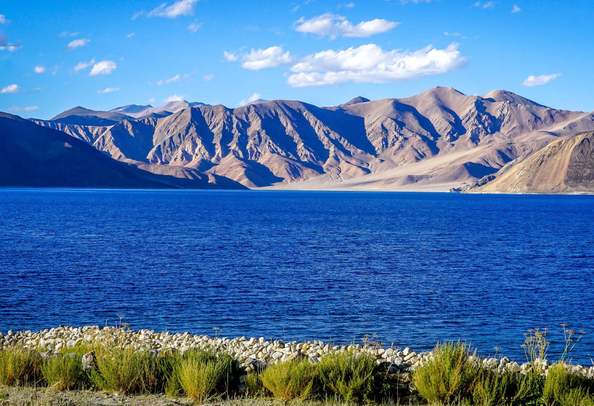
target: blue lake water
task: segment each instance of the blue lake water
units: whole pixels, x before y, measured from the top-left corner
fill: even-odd
[[[114,325],[121,313],[132,327],[214,335],[213,327],[220,327],[222,336],[260,336],[290,340],[317,339],[347,343],[375,333],[379,342],[421,350],[432,348],[438,341],[466,339],[483,354],[493,354],[496,346],[506,355],[523,360],[523,334],[529,328],[548,327],[553,359],[563,342],[561,323],[589,332],[575,348],[574,360],[590,364],[588,354],[594,355],[594,197],[581,196],[508,196],[399,193],[73,190],[57,189],[0,189],[0,331],[48,328],[59,325]]]

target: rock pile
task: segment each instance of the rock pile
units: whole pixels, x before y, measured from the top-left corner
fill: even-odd
[[[20,347],[37,350],[41,352],[58,352],[86,344],[90,347],[99,345],[150,350],[154,354],[164,351],[177,351],[184,352],[190,349],[208,349],[228,353],[249,370],[261,368],[267,364],[306,356],[311,362],[316,363],[326,354],[339,351],[365,352],[373,355],[379,364],[385,363],[392,373],[407,373],[433,356],[431,352],[415,352],[408,348],[384,348],[378,345],[336,345],[320,341],[288,342],[281,340],[267,340],[263,337],[257,338],[236,337],[232,339],[224,337],[214,337],[184,333],[157,332],[150,330],[130,330],[122,328],[93,326],[75,327],[61,326],[56,328],[48,329],[37,332],[27,331],[0,333],[0,349],[12,347]],[[537,366],[528,363],[520,364],[505,357],[500,358],[476,358],[486,368],[500,372],[506,371],[526,373],[535,367],[546,372],[550,364],[546,360]],[[588,378],[594,378],[594,367],[589,368],[581,365],[572,365],[572,372]]]

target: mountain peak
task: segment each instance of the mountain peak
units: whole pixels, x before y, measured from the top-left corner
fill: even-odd
[[[342,106],[346,106],[355,104],[369,102],[370,100],[366,98],[361,96],[358,96],[354,98],[343,104],[342,105]]]
[[[521,96],[510,91],[504,90],[493,90],[482,97],[488,99],[492,99],[497,102],[508,102],[525,105],[528,104],[542,107],[546,107],[533,101],[525,98]]]
[[[446,87],[439,86],[429,89],[419,95],[435,95],[441,97],[446,96],[450,97],[455,96],[465,96],[465,94],[452,87]]]

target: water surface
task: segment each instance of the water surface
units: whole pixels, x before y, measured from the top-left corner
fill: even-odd
[[[360,340],[365,334],[377,334],[379,342],[429,350],[437,341],[467,339],[484,354],[494,353],[494,346],[521,361],[523,334],[529,328],[548,327],[554,356],[562,340],[561,322],[589,332],[578,345],[576,359],[589,363],[587,353],[594,355],[594,198],[581,196],[509,196],[397,193],[76,190],[52,189],[0,189],[0,331],[47,328],[59,325],[114,324],[121,313],[132,327],[211,334],[216,326],[224,336],[263,336],[267,338],[334,340],[341,343]]]

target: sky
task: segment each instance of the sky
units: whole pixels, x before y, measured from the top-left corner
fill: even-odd
[[[335,106],[360,95],[371,100],[408,97],[437,86],[451,86],[468,95],[483,95],[498,88],[511,91],[545,105],[560,109],[594,111],[594,28],[594,1],[495,0],[491,1],[455,0],[172,0],[100,0],[61,1],[57,0],[0,0],[0,110],[23,116],[48,119],[76,105],[102,111],[129,104],[159,106],[173,99],[223,105],[232,108],[260,99],[295,99],[321,106]]]

